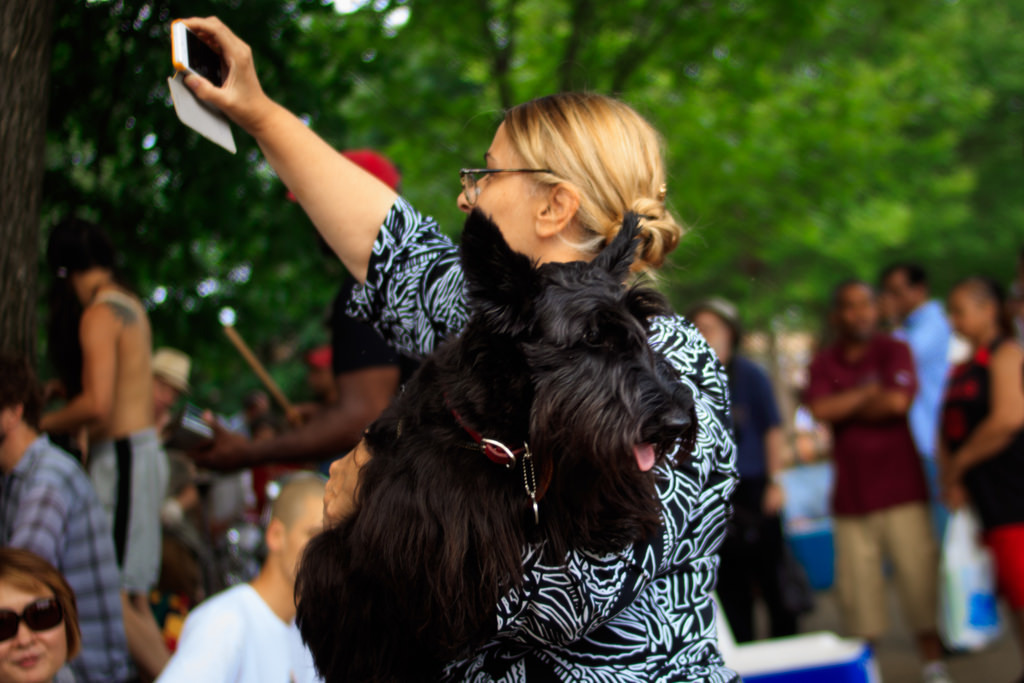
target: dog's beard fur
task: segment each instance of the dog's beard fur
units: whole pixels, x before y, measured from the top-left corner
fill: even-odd
[[[508,248],[496,226],[476,210],[467,219],[462,248],[471,316],[463,332],[426,359],[403,393],[367,431],[366,443],[374,457],[362,468],[356,509],[349,517],[309,542],[296,583],[299,627],[326,681],[408,681],[434,678],[444,663],[466,655],[494,634],[498,600],[522,581],[522,552],[528,543],[542,543],[546,561],[560,563],[570,547],[612,553],[649,536],[658,527],[660,508],[652,472],[640,472],[633,452],[638,443],[651,443],[660,458],[681,441],[680,458],[691,450],[696,430],[691,397],[665,359],[651,350],[647,342],[648,318],[668,311],[662,296],[646,288],[623,286],[635,248],[637,217],[628,217],[619,236],[592,262],[536,265]],[[511,470],[487,460],[453,416],[452,409],[473,429],[514,449],[528,442],[535,458],[541,523],[534,523],[532,503],[524,491],[522,463]]]

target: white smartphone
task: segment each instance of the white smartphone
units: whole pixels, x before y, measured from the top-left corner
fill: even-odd
[[[177,70],[194,73],[204,77],[216,86],[221,86],[223,82],[221,71],[221,57],[185,25],[181,19],[173,21],[171,26],[172,42],[172,63]]]

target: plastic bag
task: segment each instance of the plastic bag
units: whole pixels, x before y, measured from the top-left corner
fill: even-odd
[[[951,514],[944,537],[940,567],[940,634],[946,645],[953,650],[976,651],[991,643],[1000,635],[1001,627],[997,606],[996,585],[993,563],[989,552],[980,542],[980,526],[974,513],[965,506]]]

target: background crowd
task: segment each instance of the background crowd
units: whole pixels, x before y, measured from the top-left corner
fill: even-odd
[[[53,230],[50,261],[57,278],[50,330],[76,327],[59,316],[71,309],[80,334],[62,340],[78,357],[54,357],[45,398],[61,407],[43,411],[43,388],[23,359],[4,356],[0,386],[3,414],[0,502],[3,546],[34,552],[0,562],[1,605],[23,615],[5,661],[60,668],[66,658],[77,680],[185,679],[212,660],[208,645],[239,637],[238,658],[216,659],[230,668],[284,661],[289,671],[312,675],[296,631],[284,628],[294,617],[294,565],[305,539],[319,531],[323,480],[313,475],[350,448],[415,366],[343,310],[353,282],[342,283],[328,319],[331,342],[304,353],[311,402],[288,407],[292,422],[260,391],[251,392],[235,414],[202,413],[188,402],[192,357],[181,349],[159,348],[151,354],[145,311],[117,279],[112,248],[99,227],[77,221]],[[786,514],[797,519],[810,508],[827,505],[833,518],[837,592],[847,632],[875,642],[886,632],[884,560],[891,566],[909,628],[916,633],[927,681],[948,681],[936,624],[938,548],[949,510],[969,506],[979,513],[998,572],[1000,587],[1019,624],[1024,608],[1024,503],[1024,355],[1021,345],[1024,264],[1007,300],[999,283],[974,275],[953,287],[945,303],[933,297],[924,268],[901,263],[882,270],[877,283],[843,280],[832,293],[830,316],[795,415],[782,415],[769,374],[743,354],[741,313],[720,297],[698,303],[687,313],[727,369],[740,474],[716,592],[738,642],[795,634],[814,601],[784,534]],[[829,456],[834,482],[827,503],[785,472]],[[35,583],[3,574],[42,557],[61,572]],[[349,154],[397,187],[397,170],[378,154]],[[27,632],[35,632],[47,655],[24,661],[15,657]],[[763,598],[769,617],[769,632],[755,634],[754,602]],[[266,647],[224,618],[265,626]],[[42,638],[59,624],[67,631],[67,644]],[[72,244],[75,260],[60,259],[61,241]],[[244,592],[209,598],[225,588],[252,585]],[[104,370],[103,363],[126,363],[130,372]],[[184,628],[186,615],[209,601]],[[128,392],[132,406],[113,401]],[[103,336],[115,358],[103,355]],[[132,546],[146,558],[132,560]]]
[[[275,401],[241,377],[248,393],[239,405],[192,396],[194,370],[203,371],[210,340],[180,334],[187,317],[174,318],[153,287],[138,292],[120,278],[125,269],[139,273],[135,252],[117,254],[102,228],[70,218],[48,231],[47,359],[34,368],[22,357],[5,357],[0,372],[0,637],[0,673],[14,680],[28,670],[89,681],[195,677],[194,664],[257,671],[276,661],[297,681],[313,675],[292,627],[294,561],[318,526],[309,506],[323,493],[310,475],[348,451],[416,365],[344,311],[353,282],[343,282],[329,307],[328,332],[302,352],[310,401],[299,406]],[[691,271],[681,306],[721,360],[730,382],[739,474],[730,531],[721,552],[718,597],[738,640],[795,633],[813,601],[787,538],[790,522],[815,505],[833,517],[837,588],[847,632],[875,641],[887,630],[883,562],[890,566],[908,625],[916,637],[926,681],[949,680],[936,632],[936,558],[949,511],[969,506],[980,516],[1007,603],[1019,621],[1024,605],[1022,430],[1024,419],[1020,342],[1024,332],[1024,263],[1008,291],[983,276],[966,277],[947,292],[931,292],[925,267],[903,262],[881,271],[876,280],[834,282],[834,293],[795,302],[831,310],[795,411],[788,409],[790,387],[775,382],[744,353],[743,318],[764,321],[764,311],[743,310],[713,295],[718,257],[745,281],[763,265],[729,250]],[[772,206],[800,207],[798,198],[720,196],[695,181],[684,191],[708,196],[707,212],[761,231],[754,214],[775,225],[815,229],[816,223]],[[859,195],[829,204],[831,223],[846,229],[900,222],[907,208],[891,198],[862,205]],[[966,175],[952,172],[922,182],[927,192],[899,191],[938,207],[960,206],[968,194]],[[823,257],[819,266],[832,272],[855,252],[843,240],[777,239]],[[982,93],[933,103],[963,130],[984,110]],[[400,177],[392,164],[373,153],[348,152],[348,157],[394,189]],[[830,458],[832,482],[824,494],[817,483],[788,476],[817,458]],[[927,165],[947,170],[943,131],[900,120],[931,141]],[[162,131],[144,138],[146,165],[159,171],[173,156]],[[822,158],[813,140],[804,149],[779,151],[773,179],[793,173],[784,160]],[[780,292],[796,293],[813,259],[802,258],[792,272],[776,271]],[[148,208],[168,205],[161,188],[178,188],[180,179],[158,173],[154,193],[138,200]],[[787,118],[788,138],[774,129],[747,130],[741,137],[799,140],[804,127]],[[914,44],[943,39],[958,17],[943,14]],[[822,82],[818,63],[806,55],[796,84]],[[715,61],[728,66],[753,55],[714,45]],[[706,181],[716,187],[739,187],[727,163]],[[770,631],[757,633],[754,604],[761,597],[767,605]],[[873,42],[872,18],[860,17],[849,34]],[[857,149],[898,136],[864,129]],[[126,34],[147,29],[151,8],[121,27]],[[224,203],[251,217],[251,200],[238,209],[241,192],[224,192]],[[919,14],[886,17],[915,35]],[[894,87],[921,79],[919,72],[888,74]],[[971,242],[968,263],[995,262],[990,250],[979,256]],[[250,276],[241,265],[219,281],[243,282]],[[217,248],[197,237],[190,249],[207,256]],[[673,143],[702,150],[702,141],[673,135]],[[704,81],[713,91],[721,73],[704,68]],[[171,335],[181,349],[153,346]],[[351,56],[371,64],[377,49]],[[265,169],[255,169],[253,182],[267,184]],[[699,81],[702,69],[687,67],[688,78]],[[753,174],[750,186],[774,185]],[[859,93],[852,76],[843,88]],[[300,285],[283,294],[301,298]],[[678,193],[679,203],[701,200]],[[147,272],[146,285],[163,281]],[[735,131],[721,144],[735,146]]]

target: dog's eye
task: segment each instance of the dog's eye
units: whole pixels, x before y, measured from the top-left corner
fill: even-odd
[[[604,326],[597,326],[584,334],[583,339],[585,344],[589,347],[593,349],[613,352],[619,349],[623,344],[621,337],[620,331],[612,327]]]

